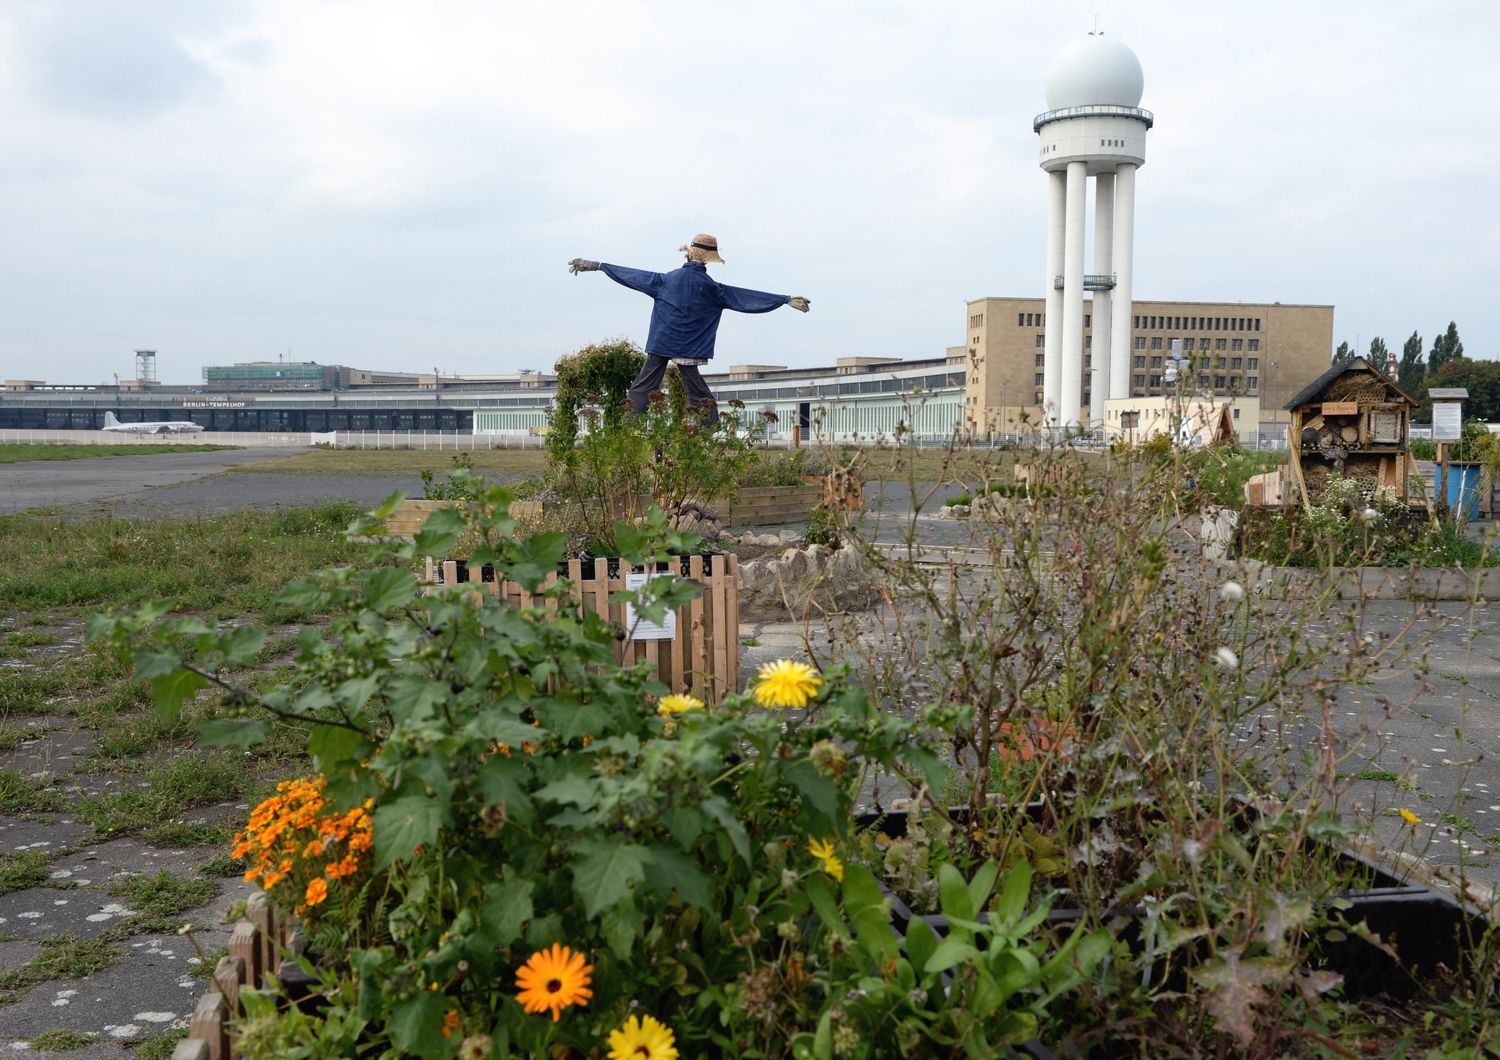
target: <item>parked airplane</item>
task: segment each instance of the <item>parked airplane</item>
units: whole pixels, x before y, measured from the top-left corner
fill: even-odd
[[[205,428],[191,421],[158,421],[121,423],[111,411],[106,411],[104,431],[153,434],[202,432]]]

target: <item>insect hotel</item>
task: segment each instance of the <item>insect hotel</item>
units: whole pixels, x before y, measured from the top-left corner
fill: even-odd
[[[1383,373],[1362,356],[1334,366],[1291,399],[1284,407],[1291,413],[1288,434],[1290,455],[1287,467],[1257,479],[1277,480],[1247,484],[1246,497],[1252,503],[1312,506],[1321,500],[1333,476],[1355,480],[1367,497],[1383,492],[1405,504],[1412,503],[1410,480],[1416,469],[1409,451],[1410,417],[1416,403]]]

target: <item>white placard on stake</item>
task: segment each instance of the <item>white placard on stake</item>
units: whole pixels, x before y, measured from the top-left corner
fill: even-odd
[[[677,616],[675,610],[667,610],[662,623],[652,623],[638,616],[633,605],[628,602],[625,606],[625,628],[627,638],[633,640],[674,640],[676,635]],[[675,576],[668,572],[642,573],[627,573],[625,579],[626,590],[636,590],[645,586],[649,578],[670,578]]]
[[[1461,437],[1461,411],[1462,403],[1457,401],[1434,401],[1433,406],[1433,429],[1432,440],[1442,442],[1458,441]]]

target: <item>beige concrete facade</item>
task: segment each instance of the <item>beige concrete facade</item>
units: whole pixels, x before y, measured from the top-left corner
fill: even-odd
[[[1243,396],[1180,399],[1172,395],[1136,397],[1105,401],[1106,428],[1109,436],[1119,435],[1140,444],[1150,440],[1159,434],[1168,433],[1186,444],[1206,444],[1213,441],[1215,418],[1221,409],[1229,409],[1231,426],[1237,439],[1243,440],[1254,436],[1261,425],[1262,402],[1256,397]]]
[[[1180,339],[1193,364],[1185,379],[1192,392],[1259,397],[1269,425],[1278,419],[1278,406],[1328,368],[1332,352],[1334,306],[1326,305],[1173,302],[1134,300],[1132,333],[1126,342],[1115,336],[1116,351],[1130,358],[1130,396],[1164,395],[1173,388],[1162,379],[1173,339]],[[978,298],[967,303],[966,339],[969,358],[965,403],[967,424],[978,433],[1004,433],[1041,422],[1045,302],[1043,298]],[[1084,302],[1083,405],[1087,410],[1093,386],[1091,302]]]

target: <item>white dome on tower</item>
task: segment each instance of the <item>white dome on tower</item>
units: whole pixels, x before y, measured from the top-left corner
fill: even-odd
[[[1133,51],[1117,39],[1100,34],[1091,34],[1067,47],[1054,62],[1048,74],[1046,85],[1046,100],[1049,111],[1077,107],[1107,105],[1138,107],[1143,94],[1144,80],[1141,64]]]

